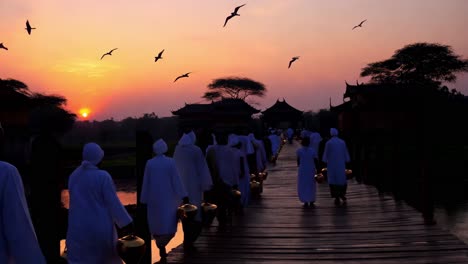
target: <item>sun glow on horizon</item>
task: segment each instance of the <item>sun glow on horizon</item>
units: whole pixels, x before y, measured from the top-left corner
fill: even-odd
[[[88,108],[81,108],[79,111],[79,115],[84,119],[88,118],[90,113],[90,109]]]

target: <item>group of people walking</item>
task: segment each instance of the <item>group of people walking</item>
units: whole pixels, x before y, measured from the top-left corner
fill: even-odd
[[[162,262],[167,257],[166,246],[176,233],[178,220],[177,212],[179,205],[190,203],[200,208],[203,202],[212,202],[218,206],[217,217],[220,226],[226,225],[235,209],[240,210],[249,204],[250,178],[251,172],[265,169],[267,160],[261,143],[252,135],[219,134],[206,150],[206,155],[197,145],[194,131],[182,135],[176,147],[172,158],[165,155],[169,147],[162,138],[153,143],[154,157],[146,162],[140,198],[140,202],[147,205],[147,217],[149,229],[159,249]],[[97,167],[105,154],[96,143],[87,143],[83,149],[83,163],[70,175],[69,186],[70,200],[69,223],[66,243],[69,263],[120,263],[115,247],[117,234],[114,223],[119,227],[132,231],[133,227],[132,219],[118,199],[110,175]],[[184,247],[190,247],[202,229],[201,209],[186,229],[184,223]],[[240,207],[233,206],[232,190],[241,190]],[[251,170],[249,166],[256,166]]]
[[[313,206],[316,200],[316,183],[315,176],[318,172],[319,160],[319,146],[322,140],[321,135],[317,132],[312,132],[304,130],[301,135],[301,145],[303,146],[296,151],[298,170],[298,175],[297,186],[299,199],[305,208]],[[350,162],[350,158],[346,144],[343,140],[338,137],[338,130],[335,128],[330,128],[330,134],[331,138],[325,143],[321,161],[326,163],[327,182],[330,188],[331,197],[335,199],[336,206],[346,202],[347,179],[345,171],[346,167],[346,163]]]
[[[200,208],[203,202],[215,203],[218,207],[216,218],[221,228],[228,225],[233,213],[243,214],[242,208],[248,206],[250,199],[250,175],[265,171],[269,159],[268,152],[275,156],[280,149],[282,142],[277,130],[272,132],[267,141],[257,139],[253,134],[243,135],[220,133],[213,137],[213,142],[203,151],[196,144],[196,134],[192,131],[183,134],[175,148],[172,159],[164,154],[169,150],[166,143],[162,138],[153,143],[154,157],[146,161],[140,198],[140,202],[147,205],[147,217],[149,229],[159,249],[162,262],[167,257],[166,246],[176,233],[178,220],[177,212],[179,205],[190,203]],[[124,233],[134,233],[133,219],[119,200],[111,175],[98,167],[104,157],[104,151],[97,143],[86,143],[83,148],[81,164],[70,174],[68,186],[70,197],[68,228],[66,239],[67,259],[69,263],[122,263],[116,251],[117,227],[123,229]],[[0,263],[46,263],[41,252],[29,214],[20,175],[13,165],[0,161],[0,202],[4,212],[0,220],[2,227],[0,231]],[[307,207],[312,206],[316,200],[314,176],[316,172],[321,134],[307,133],[302,136],[302,147],[297,150],[298,176],[298,193],[300,201]],[[332,196],[338,201],[346,202],[346,177],[344,173],[345,163],[349,161],[349,155],[344,141],[337,137],[337,130],[332,128],[322,156],[322,161],[327,163],[329,184]],[[202,229],[202,217],[200,209],[187,230],[184,229],[184,247],[191,247],[193,243]],[[233,190],[240,191],[241,196],[236,204]],[[266,143],[271,149],[265,148]]]

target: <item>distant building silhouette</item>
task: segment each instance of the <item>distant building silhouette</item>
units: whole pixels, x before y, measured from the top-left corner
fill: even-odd
[[[182,131],[185,129],[210,128],[211,129],[236,130],[239,128],[247,128],[252,119],[252,115],[260,112],[260,110],[256,109],[241,99],[225,98],[219,101],[215,101],[208,104],[186,104],[181,108],[175,111],[172,111],[173,114],[179,117],[179,126]]]
[[[268,127],[279,128],[286,129],[290,127],[294,129],[302,128],[303,124],[303,112],[295,108],[288,104],[285,100],[281,101],[278,99],[274,104],[262,112],[262,116],[261,118],[267,128]]]

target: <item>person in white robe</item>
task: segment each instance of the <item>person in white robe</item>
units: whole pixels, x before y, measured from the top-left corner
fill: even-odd
[[[161,260],[165,260],[167,256],[166,246],[176,233],[178,220],[177,215],[177,210],[181,203],[189,203],[187,193],[178,173],[174,160],[164,155],[167,151],[168,147],[164,140],[160,139],[153,144],[153,150],[156,155],[146,163],[141,193],[140,198],[140,202],[147,205],[147,218],[150,231],[155,240],[160,253]]]
[[[206,154],[206,159],[212,178],[213,184],[213,188],[210,195],[210,202],[215,203],[218,207],[216,216],[220,226],[225,226],[230,219],[232,212],[232,195],[231,193],[233,189],[237,189],[239,184],[239,178],[241,171],[241,160],[239,154],[232,149],[228,144],[228,137],[225,133],[221,133],[217,135],[217,144],[210,147]]]
[[[250,200],[250,171],[248,162],[247,157],[248,153],[253,154],[253,146],[250,141],[248,137],[244,136],[240,136],[232,134],[229,138],[229,144],[233,149],[237,156],[238,154],[238,159],[241,159],[241,170],[239,176],[239,190],[241,193],[241,208],[239,208],[239,213],[242,214],[243,212],[243,208],[247,207]]]
[[[350,156],[346,144],[343,140],[338,137],[338,130],[335,128],[331,128],[330,131],[331,138],[326,142],[324,152],[322,158],[323,162],[327,163],[327,173],[328,183],[330,187],[331,196],[335,199],[335,204],[338,205],[340,204],[340,198],[344,204],[346,200],[347,178],[345,172],[346,167],[346,163],[350,161]]]
[[[301,143],[302,147],[297,150],[296,154],[297,158],[298,170],[298,175],[297,188],[299,200],[304,204],[304,208],[306,208],[313,205],[316,200],[316,192],[315,175],[316,171],[315,166],[315,159],[318,158],[314,148],[310,147],[310,137],[304,137]]]
[[[248,136],[252,143],[255,149],[256,163],[258,173],[259,172],[264,172],[266,169],[268,162],[266,152],[263,141],[255,138],[254,134],[250,133]]]
[[[184,235],[184,245],[189,246],[194,242],[200,233],[202,228],[202,214],[201,205],[204,200],[203,194],[212,188],[213,183],[211,177],[205,158],[200,148],[194,144],[195,140],[188,134],[183,134],[175,149],[173,157],[179,174],[187,192],[191,203],[199,208],[194,221],[183,221]]]
[[[0,216],[0,263],[11,264],[45,264],[46,261],[40,248],[31,219],[25,195],[21,177],[16,167],[8,162],[0,161],[0,205],[2,209]],[[0,123],[0,152],[1,154],[4,142],[4,132]]]
[[[281,145],[281,141],[280,137],[275,133],[277,133],[276,130],[272,130],[271,134],[268,137],[271,143],[271,149],[272,155],[273,160],[275,160],[277,156]]]
[[[286,130],[286,133],[289,145],[290,144],[292,144],[294,134],[294,130],[290,127]]]
[[[133,225],[133,221],[117,196],[115,187],[112,179],[108,172],[99,169],[97,166],[104,157],[104,152],[98,144],[94,143],[86,143],[83,149],[83,160],[80,166],[72,172],[69,178],[69,182],[68,186],[70,198],[68,228],[66,242],[68,263],[73,264],[106,263],[105,264],[123,263],[117,253],[116,247],[118,238],[115,224],[121,228],[126,228],[131,225]]]
[[[309,134],[310,140],[310,147],[314,148],[314,149],[317,154],[319,153],[319,148],[321,140],[322,142],[322,138],[320,134],[321,133],[316,132],[312,132]]]
[[[301,132],[301,138],[308,137],[309,137],[311,133],[310,131],[306,129],[302,129]]]
[[[322,140],[320,133],[316,132],[310,132],[309,136],[310,138],[310,147],[314,149],[317,155],[317,159],[315,161],[315,165],[317,170],[321,169],[320,168],[319,158],[320,156],[319,154],[320,144]]]

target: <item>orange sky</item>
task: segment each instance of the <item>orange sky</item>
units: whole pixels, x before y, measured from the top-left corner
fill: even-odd
[[[1,0],[0,5],[0,40],[9,50],[0,50],[0,78],[13,78],[26,82],[32,91],[64,95],[68,100],[67,108],[76,113],[84,106],[92,110],[89,118],[100,120],[112,117],[118,119],[154,112],[160,116],[171,116],[170,111],[178,109],[186,103],[200,102],[208,84],[215,78],[229,76],[245,76],[264,83],[268,90],[266,98],[254,99],[262,111],[279,98],[284,98],[292,105],[301,110],[316,110],[328,107],[330,96],[334,105],[341,103],[345,80],[353,84],[359,77],[360,69],[368,63],[389,58],[395,50],[415,42],[435,42],[452,46],[456,54],[468,58],[468,40],[466,33],[468,0],[397,0],[387,1],[365,0],[271,0],[231,1],[209,0],[192,1],[186,0],[112,0],[86,0],[74,1],[52,0]],[[450,88],[455,88],[468,95],[468,76],[464,73]],[[234,7],[246,3],[239,11],[240,16],[230,20],[225,28],[221,26]],[[26,18],[35,28],[30,36],[24,29]],[[162,60],[154,63],[154,57],[161,49],[165,49]],[[301,56],[290,69],[286,68],[292,56]],[[112,55],[100,60],[101,55],[114,48],[118,48]],[[173,82],[176,77],[187,72],[193,72],[189,77]],[[363,19],[367,19],[362,28],[350,30]]]

